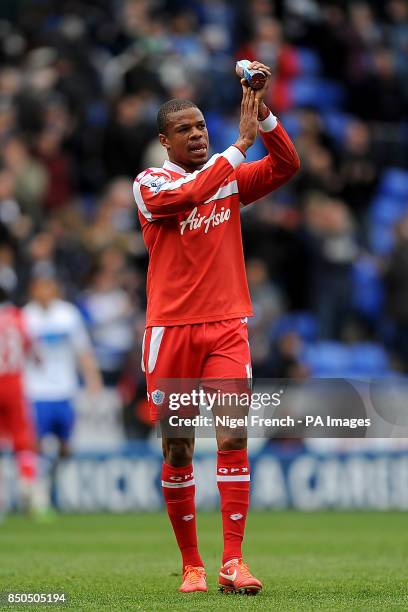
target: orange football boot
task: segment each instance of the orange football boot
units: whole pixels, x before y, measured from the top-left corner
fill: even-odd
[[[183,581],[181,586],[178,591],[184,593],[199,592],[206,592],[208,589],[206,582],[206,575],[204,567],[195,567],[190,565],[186,565],[184,569],[183,576]]]
[[[221,591],[225,593],[231,593],[252,595],[256,595],[262,588],[262,583],[250,573],[248,566],[240,559],[235,558],[225,563],[221,568],[219,572],[219,586]]]

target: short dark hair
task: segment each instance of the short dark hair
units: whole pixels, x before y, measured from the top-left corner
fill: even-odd
[[[191,108],[197,108],[197,105],[193,102],[189,100],[181,99],[171,99],[160,106],[157,116],[157,124],[158,132],[163,134],[166,133],[168,119],[168,115],[175,112],[186,109]]]

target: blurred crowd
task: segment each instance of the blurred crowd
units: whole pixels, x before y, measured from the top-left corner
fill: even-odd
[[[129,436],[147,429],[140,347],[144,328],[146,256],[132,193],[132,180],[144,167],[161,165],[165,155],[157,140],[155,119],[158,106],[168,98],[180,97],[194,100],[205,111],[213,152],[223,150],[236,139],[241,88],[233,70],[236,59],[257,59],[272,66],[274,77],[267,102],[294,139],[302,162],[301,172],[288,186],[244,211],[242,218],[249,284],[256,314],[250,324],[254,376],[305,377],[312,375],[374,375],[408,370],[408,140],[408,0],[332,0],[18,0],[0,2],[0,275],[18,305],[26,304],[31,275],[56,274],[64,297],[79,306],[89,329],[105,384],[121,389]],[[265,154],[260,142],[250,151],[249,160]],[[356,347],[367,353],[363,366],[357,357]],[[350,361],[339,360],[346,351]]]

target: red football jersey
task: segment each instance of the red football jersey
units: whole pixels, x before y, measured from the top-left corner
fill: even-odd
[[[300,163],[294,146],[286,132],[271,113],[260,125],[260,133],[269,154],[259,161],[243,163],[245,157],[237,147],[232,146],[222,153],[213,155],[201,170],[189,173],[170,161],[166,161],[162,168],[150,168],[138,175],[133,186],[144,238],[149,254],[149,264],[147,280],[147,315],[146,326],[168,326],[217,321],[253,315],[247,283],[240,226],[240,205],[247,205],[265,196],[289,180],[299,167]]]
[[[0,307],[0,377],[12,375],[21,375],[23,370],[27,353],[30,347],[30,341],[21,310],[13,305],[5,304]]]

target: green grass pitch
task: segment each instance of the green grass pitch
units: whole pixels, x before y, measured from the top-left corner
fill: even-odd
[[[249,517],[246,538],[245,557],[253,571],[264,583],[264,591],[256,597],[225,595],[218,592],[216,582],[221,546],[221,522],[218,513],[200,513],[198,519],[200,549],[207,565],[209,592],[183,596],[177,592],[180,581],[180,561],[165,514],[103,515],[60,516],[51,524],[37,524],[22,517],[8,517],[0,526],[0,591],[37,592],[67,591],[71,600],[67,606],[2,606],[1,610],[109,610],[155,612],[159,611],[272,610],[353,610],[408,610],[408,539],[407,516],[402,513],[340,513],[252,512]]]

